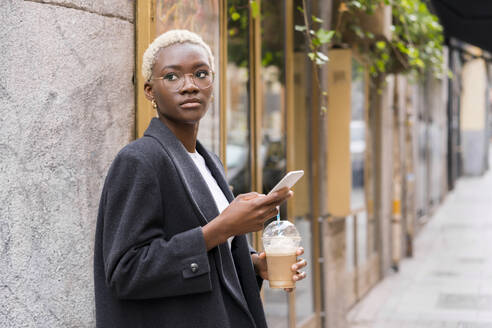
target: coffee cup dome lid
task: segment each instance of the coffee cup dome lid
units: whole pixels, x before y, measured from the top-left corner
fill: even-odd
[[[293,238],[300,238],[300,234],[294,224],[286,220],[275,220],[270,223],[264,230],[263,234],[263,238],[288,237]]]

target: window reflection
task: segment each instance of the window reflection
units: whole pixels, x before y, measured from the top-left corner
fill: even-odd
[[[366,118],[366,90],[364,74],[364,67],[357,60],[353,59],[352,64],[351,108],[350,137],[350,145],[352,173],[351,208],[354,214],[349,223],[347,231],[347,240],[348,268],[352,268],[354,261],[353,254],[354,250],[353,229],[357,228],[357,262],[356,266],[360,266],[367,262],[368,255],[368,235],[371,229],[368,225],[366,205],[366,167],[367,163],[366,148],[367,143]]]
[[[261,1],[261,13],[262,65],[261,71],[262,83],[262,106],[263,110],[262,125],[261,158],[263,166],[263,189],[265,193],[272,189],[285,173],[286,166],[285,145],[285,106],[284,101],[285,93],[284,28],[285,24],[284,15],[284,1]],[[268,326],[272,328],[283,328],[288,327],[288,299],[286,293],[282,290],[277,290],[269,288],[264,288],[264,304]],[[286,219],[285,206],[281,207],[281,218]]]
[[[313,283],[314,285],[313,268],[314,263],[312,256],[312,246],[311,223],[308,219],[300,218],[295,220],[295,224],[302,238],[302,245],[304,249],[304,255],[301,257],[307,260],[308,264],[309,265],[302,270],[306,273],[306,279],[296,283],[296,320],[298,324],[303,322],[311,317],[314,312],[314,302]]]
[[[295,308],[296,312],[296,326],[301,325],[314,316],[314,270],[317,260],[313,258],[312,217],[312,205],[311,155],[312,147],[311,122],[310,118],[312,114],[312,89],[313,78],[311,68],[311,63],[306,54],[305,41],[301,33],[296,32],[294,36],[294,84],[293,133],[292,138],[294,157],[293,155],[294,168],[304,170],[305,174],[294,187],[295,195],[289,202],[293,202],[292,214],[295,218],[295,224],[299,231],[302,238],[302,245],[305,251],[302,257],[307,260],[308,265],[304,270],[306,274],[306,278],[296,284]],[[294,16],[295,24],[303,25],[303,16],[299,11],[295,11]],[[296,5],[303,5],[299,1]]]
[[[250,126],[249,117],[250,113],[249,92],[249,13],[247,0],[228,0],[228,43],[227,90],[227,138],[226,155],[227,175],[229,183],[232,187],[235,195],[252,191],[251,176],[250,156],[251,152],[250,141]]]
[[[172,29],[187,29],[200,35],[210,47],[215,57],[215,70],[216,76],[219,76],[219,0],[155,0],[156,36]],[[210,104],[207,115],[200,122],[200,126],[198,138],[204,145],[208,149],[218,154],[220,149],[219,139],[220,135],[219,125],[220,121],[219,108],[219,96],[218,79],[216,79],[214,87],[214,98],[217,100]]]
[[[350,125],[350,146],[352,169],[352,182],[351,205],[352,210],[356,210],[365,207],[364,182],[365,151],[366,147],[366,140],[365,101],[365,88],[363,67],[354,59],[352,65],[351,115],[352,114]]]

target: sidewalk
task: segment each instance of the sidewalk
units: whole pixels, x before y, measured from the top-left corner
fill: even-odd
[[[403,260],[400,266],[400,272],[393,274],[382,281],[358,304],[350,311],[347,317],[351,328],[432,328],[436,327],[471,328],[479,328],[492,327],[492,173],[490,169],[482,178],[461,178],[454,191],[448,195],[444,202],[415,240],[415,254],[413,258]]]

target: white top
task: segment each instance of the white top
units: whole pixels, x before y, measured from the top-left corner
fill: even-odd
[[[206,164],[204,158],[197,152],[192,153],[188,152],[188,153],[200,172],[206,183],[215,201],[215,202],[220,214],[229,204],[227,199],[215,180]],[[228,242],[230,247],[233,237],[228,237]]]

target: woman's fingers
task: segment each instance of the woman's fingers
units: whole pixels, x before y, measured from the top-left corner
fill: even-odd
[[[239,195],[235,198],[241,198],[243,200],[250,200],[262,195],[256,192],[250,192],[248,193]]]
[[[266,195],[265,197],[259,198],[256,200],[258,206],[277,206],[281,204],[282,202],[291,197],[292,197],[293,193],[293,192],[286,187],[285,187],[273,193]]]
[[[304,249],[303,247],[299,247],[296,252],[296,255],[299,256],[303,254],[304,253]]]
[[[296,273],[293,277],[293,280],[296,281],[298,281],[304,279],[306,277],[306,273],[304,272],[300,272]]]
[[[306,266],[307,265],[307,261],[304,259],[299,259],[299,261],[293,265],[292,265],[291,269],[294,273],[295,272],[300,269]]]
[[[266,220],[273,217],[277,216],[278,212],[278,210],[275,206],[274,208],[272,208],[266,211],[264,215],[263,219]]]
[[[295,274],[293,275],[293,279],[294,281],[298,281],[304,279],[306,276],[306,274],[307,273],[298,271],[300,269],[306,267],[307,263],[308,262],[304,259],[299,259],[296,263],[292,265],[291,269]]]

